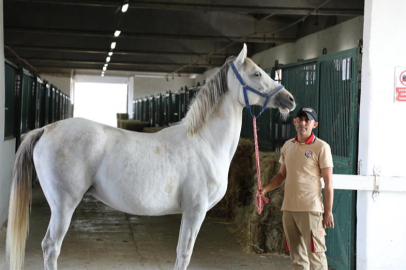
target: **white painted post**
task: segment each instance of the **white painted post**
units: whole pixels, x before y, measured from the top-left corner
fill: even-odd
[[[396,66],[406,66],[406,36],[401,30],[405,25],[406,4],[404,0],[365,0],[364,30],[364,44],[362,70],[362,86],[360,112],[359,156],[360,174],[372,178],[374,166],[381,167],[380,193],[374,202],[371,190],[358,190],[357,200],[357,269],[406,269],[406,232],[404,228],[406,221],[406,212],[403,208],[406,203],[405,181],[406,171],[405,155],[406,151],[406,142],[404,138],[406,134],[406,102],[394,103],[395,87],[394,75]],[[383,189],[384,186],[391,186],[388,190]]]
[[[3,18],[3,1],[1,1],[0,6],[0,63],[2,63],[0,66],[0,140],[0,172],[4,171],[3,170],[3,152],[4,136],[5,114],[5,91],[4,68],[4,38],[3,31],[4,27]],[[0,200],[0,229],[5,221],[5,215],[3,214],[8,204],[4,205],[6,200]],[[4,179],[0,173],[0,190],[3,189],[3,183]]]
[[[133,107],[134,93],[134,77],[129,77],[128,80],[128,98],[127,112],[129,116],[129,119],[133,119],[134,115]]]

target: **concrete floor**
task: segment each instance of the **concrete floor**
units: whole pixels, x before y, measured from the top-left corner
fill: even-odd
[[[163,269],[173,269],[176,257],[176,248],[181,218],[180,214],[160,217],[144,217],[128,215],[114,210],[97,201],[90,196],[86,196],[74,214],[70,228],[64,241],[58,263],[59,269]],[[196,242],[189,269],[238,269],[279,270],[291,269],[288,256],[263,254],[251,254],[244,251],[235,234],[229,233],[234,224],[224,222],[218,219],[206,218],[201,229]],[[47,203],[40,189],[34,189],[33,204],[30,222],[30,234],[27,243],[25,265],[25,269],[43,269],[41,242],[49,222],[50,211]],[[0,269],[4,269],[4,256],[5,236],[4,231],[0,235]]]

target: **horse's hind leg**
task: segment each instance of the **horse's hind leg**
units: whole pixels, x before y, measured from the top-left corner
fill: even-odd
[[[57,270],[57,260],[60,253],[62,242],[68,230],[74,211],[80,202],[87,189],[83,187],[78,189],[65,187],[63,188],[59,185],[58,187],[48,182],[49,185],[43,185],[43,181],[41,181],[45,195],[50,206],[51,210],[51,219],[45,236],[42,242],[42,246],[44,259],[44,268],[47,270]],[[62,183],[69,182],[67,181]]]
[[[57,260],[60,253],[62,242],[65,236],[70,224],[71,219],[74,209],[64,209],[66,210],[58,209],[53,209],[51,215],[50,222],[45,236],[42,242],[42,246],[44,259],[44,268],[47,270],[57,270]]]

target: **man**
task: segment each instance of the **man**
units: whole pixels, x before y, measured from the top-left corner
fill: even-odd
[[[332,209],[333,201],[333,187],[332,178],[333,164],[330,146],[325,142],[315,136],[313,131],[318,125],[316,111],[311,108],[301,108],[293,120],[297,134],[295,138],[287,141],[282,148],[280,160],[281,165],[278,174],[274,176],[270,183],[262,189],[262,195],[279,187],[285,182],[284,200],[282,205],[283,217],[283,226],[292,261],[293,269],[304,269],[309,270],[328,269],[327,260],[325,254],[326,249],[325,242],[325,228],[334,228]],[[325,185],[324,200],[324,207],[321,191],[320,177],[323,177]]]

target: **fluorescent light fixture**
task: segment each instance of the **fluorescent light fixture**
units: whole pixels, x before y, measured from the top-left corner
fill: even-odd
[[[112,56],[113,54],[113,52],[109,52],[108,55],[108,56]]]
[[[109,61],[110,63],[111,57],[107,57],[106,60],[107,64]]]
[[[127,3],[123,5],[121,11],[122,9],[123,14],[124,13],[128,10],[129,4]]]
[[[120,35],[121,31],[120,30],[116,30],[114,34],[115,37],[118,37]]]
[[[105,65],[103,68],[103,71],[106,71],[107,67]]]
[[[111,45],[111,49],[114,49],[116,46],[116,42],[112,42]]]
[[[104,73],[103,74],[102,72],[101,77],[104,77]]]
[[[104,67],[107,67],[108,66],[107,62],[105,65],[104,63]]]

